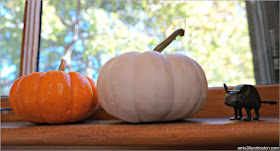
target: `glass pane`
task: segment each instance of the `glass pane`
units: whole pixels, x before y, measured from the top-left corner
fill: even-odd
[[[185,28],[185,37],[179,37],[169,46],[162,53],[182,53],[196,60],[203,68],[208,79],[209,87],[222,87],[224,82],[230,85],[234,85],[242,83],[255,84],[252,59],[252,55],[250,47],[245,2],[241,1],[230,1],[232,2],[220,1],[216,2],[210,1],[160,1],[156,0],[148,1],[130,1],[126,0],[114,1],[94,0],[96,1],[56,0],[52,0],[43,2],[43,7],[41,41],[39,64],[39,71],[57,70],[61,59],[66,58],[68,65],[68,71],[76,71],[93,78],[96,82],[101,66],[111,58],[131,51],[150,51],[176,29],[181,28]]]
[[[9,92],[11,87],[13,83],[19,76],[20,65],[21,53],[22,38],[23,26],[24,11],[25,1],[19,0],[15,1],[11,1],[5,0],[0,2],[1,4],[0,13],[1,11],[0,18],[0,30],[1,28],[0,37],[0,47],[1,53],[0,57],[1,63],[1,96],[9,95]]]

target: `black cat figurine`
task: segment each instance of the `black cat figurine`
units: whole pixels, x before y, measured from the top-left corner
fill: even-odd
[[[245,84],[236,86],[233,90],[228,90],[228,88],[226,84],[224,84],[224,87],[226,91],[226,95],[225,102],[226,105],[234,108],[234,117],[231,117],[230,120],[241,120],[242,118],[242,113],[241,109],[244,107],[248,115],[246,119],[243,120],[248,121],[250,121],[252,117],[251,113],[251,109],[254,109],[256,114],[256,117],[253,118],[253,120],[258,120],[260,115],[259,114],[259,110],[261,106],[262,103],[277,104],[277,102],[273,101],[261,101],[260,95],[259,94],[257,90],[254,86]]]

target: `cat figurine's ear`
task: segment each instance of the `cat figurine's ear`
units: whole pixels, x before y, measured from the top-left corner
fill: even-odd
[[[229,93],[229,91],[227,86],[224,82],[224,87],[226,91],[226,93]]]

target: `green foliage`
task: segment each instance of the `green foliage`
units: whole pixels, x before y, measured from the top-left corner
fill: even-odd
[[[163,1],[155,0],[151,1],[143,0],[134,0],[130,1],[126,0],[95,0],[90,1],[80,0],[51,0],[47,1],[43,1],[43,8],[40,52],[39,71],[43,71],[56,70],[59,64],[61,58],[66,58],[69,71],[78,71],[96,80],[101,67],[108,59],[126,52],[135,51],[150,51],[176,29],[181,28],[185,28],[185,37],[179,37],[168,47],[164,50],[163,54],[170,53],[182,53],[196,60],[203,68],[208,79],[209,86],[221,86],[224,82],[230,85],[236,85],[240,83],[244,83],[255,84],[252,60],[252,54],[250,49],[249,40],[248,28],[246,15],[245,2],[241,1]],[[22,38],[18,34],[17,38],[11,41],[18,41]],[[13,17],[18,18],[18,16],[23,14],[18,14]],[[5,22],[11,22],[11,21],[5,18]],[[19,60],[19,58],[14,58],[14,61]]]
[[[20,61],[21,47],[22,39],[23,19],[24,7],[25,1],[11,1],[5,0],[0,2],[1,9],[0,10],[1,13],[0,18],[0,30],[1,28],[0,37],[0,50],[1,50],[0,54],[1,66],[1,95],[8,95],[9,91],[10,88],[13,83],[14,80],[19,77]],[[9,71],[9,74],[4,71],[5,68],[15,69],[16,70]],[[3,13],[5,12],[3,11],[7,12],[9,13]]]

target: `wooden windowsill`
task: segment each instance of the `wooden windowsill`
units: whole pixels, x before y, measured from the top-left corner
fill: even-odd
[[[62,125],[39,125],[27,122],[2,122],[1,133],[2,133],[1,138],[2,149],[8,148],[12,146],[71,146],[75,147],[80,146],[131,146],[131,149],[136,149],[133,146],[140,148],[146,146],[144,149],[162,149],[166,148],[181,149],[236,149],[241,146],[279,146],[279,121],[278,117],[261,117],[259,121],[231,121],[227,118],[191,118],[183,121],[163,123],[130,124],[117,120],[89,121],[81,123]]]

